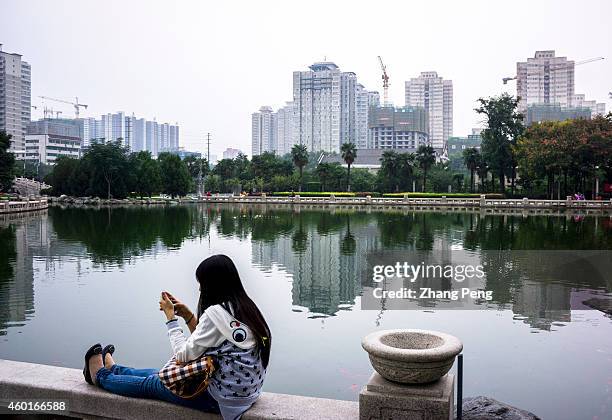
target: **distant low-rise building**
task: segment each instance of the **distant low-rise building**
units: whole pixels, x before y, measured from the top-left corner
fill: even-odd
[[[472,134],[465,137],[450,137],[448,140],[448,153],[449,157],[456,156],[461,156],[464,149],[474,148],[480,150],[482,141],[481,134],[480,136],[481,129],[472,129]]]
[[[369,143],[372,149],[382,149],[415,150],[421,145],[425,145],[429,144],[429,125],[428,112],[422,107],[405,106],[400,108],[388,107],[371,107],[369,114]]]
[[[528,106],[525,118],[525,122],[528,126],[536,122],[549,121],[562,121],[570,119],[575,119],[579,118],[590,119],[592,112],[590,108],[586,107],[569,107],[558,104],[534,104]]]
[[[202,157],[202,154],[199,152],[189,151],[182,149],[180,149],[175,151],[169,152],[178,155],[181,159],[182,160],[188,157],[193,157],[191,156],[198,158],[198,159]]]
[[[243,152],[239,149],[232,148],[228,148],[224,151],[223,152],[223,159],[235,159],[238,155],[242,153]]]
[[[54,164],[58,157],[62,156],[66,156],[74,158],[79,158],[81,154],[81,139],[79,133],[79,127],[73,120],[51,119],[45,119],[28,123],[25,139],[26,146],[25,157],[27,160],[34,161],[45,164]]]
[[[605,111],[606,105],[605,103],[598,103],[594,100],[586,100],[584,94],[575,94],[572,99],[572,105],[579,108],[584,107],[591,109],[591,119],[599,115],[605,115]]]
[[[352,169],[366,169],[372,172],[375,172],[379,170],[381,166],[381,161],[383,153],[389,150],[381,149],[357,149],[357,156],[351,166]],[[340,154],[334,153],[333,154],[325,153],[321,159],[320,163],[340,164],[344,167],[348,167],[342,158]],[[395,150],[395,152],[402,153],[408,152],[405,150]]]

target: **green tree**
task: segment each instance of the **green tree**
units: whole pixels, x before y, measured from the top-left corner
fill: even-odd
[[[81,162],[77,159],[65,156],[59,156],[56,160],[53,170],[47,177],[45,181],[52,186],[54,195],[73,195],[75,190],[76,181],[74,177],[78,172],[77,169]],[[84,190],[88,188],[88,179],[85,185],[80,189]]]
[[[463,183],[464,179],[464,174],[462,173],[454,173],[452,176],[453,181],[455,186],[456,186],[456,192],[458,192],[462,190]]]
[[[134,191],[138,193],[141,198],[146,195],[146,196],[151,197],[153,193],[158,193],[161,189],[162,185],[162,181],[159,163],[151,157],[151,153],[148,151],[142,151],[130,154],[130,166],[133,177],[133,182],[132,186]]]
[[[326,191],[326,186],[328,186],[330,179],[332,175],[332,164],[324,162],[317,165],[315,172],[321,184],[322,191]]]
[[[486,192],[486,183],[489,171],[489,168],[487,164],[481,154],[478,155],[478,160],[476,168],[476,170],[481,182],[481,188],[480,192]]]
[[[111,197],[122,198],[127,196],[130,177],[129,161],[128,156],[129,149],[121,145],[120,141],[115,142],[101,143],[93,143],[83,156],[82,160],[83,168],[87,168],[90,174],[89,183],[89,190],[95,195],[99,197],[106,196],[109,200]]]
[[[14,181],[14,167],[15,159],[14,154],[9,152],[10,145],[12,136],[4,131],[0,131],[0,191],[7,191],[11,189]]]
[[[191,185],[191,177],[187,165],[182,161],[178,155],[167,153],[161,153],[158,157],[161,173],[163,192],[170,195],[173,198],[177,196],[184,196],[189,192]]]
[[[412,178],[414,174],[414,169],[416,157],[414,153],[401,153],[398,157],[399,172],[400,182],[401,187],[406,191],[411,189],[411,185]]]
[[[375,191],[376,187],[376,175],[366,169],[358,169],[353,169],[352,178],[352,187],[354,191],[367,192],[371,192]]]
[[[243,181],[247,181],[247,180],[251,179],[251,162],[245,154],[239,153],[234,160],[234,165],[236,173],[239,179]]]
[[[523,115],[517,111],[518,99],[506,93],[499,96],[486,99],[480,98],[478,101],[480,106],[474,110],[486,117],[486,127],[481,134],[483,140],[481,148],[483,157],[492,171],[495,171],[500,183],[500,192],[505,194],[505,184],[506,174],[511,171],[514,186],[514,171],[516,164],[512,149],[524,130]]]
[[[393,151],[386,151],[382,153],[381,162],[381,167],[378,172],[378,180],[381,189],[385,191],[392,191],[399,192],[400,176],[400,171],[401,171],[399,155]]]
[[[210,173],[205,179],[204,183],[205,187],[206,190],[212,192],[216,192],[220,190],[221,188],[221,180],[220,176],[212,173]]]
[[[295,144],[291,150],[292,160],[295,166],[297,166],[299,170],[299,191],[302,192],[303,176],[303,170],[304,166],[308,163],[308,154],[306,146],[301,144]]]
[[[199,186],[198,182],[201,178],[203,181],[210,171],[210,168],[208,162],[205,158],[194,156],[196,155],[191,155],[184,158],[183,161],[187,166],[191,177],[193,181],[193,186]]]
[[[468,148],[463,151],[463,160],[466,167],[470,172],[470,191],[474,193],[474,174],[477,169],[479,162],[481,158],[480,153],[476,148]]]
[[[436,159],[435,154],[433,147],[425,145],[422,145],[418,147],[415,158],[418,163],[419,167],[422,171],[423,175],[423,182],[422,191],[425,192],[426,187],[427,175],[428,171],[435,162]]]
[[[357,150],[355,144],[351,142],[341,144],[341,152],[342,158],[347,165],[347,191],[349,192],[351,191],[350,178],[350,174],[351,166],[355,160],[357,156]]]

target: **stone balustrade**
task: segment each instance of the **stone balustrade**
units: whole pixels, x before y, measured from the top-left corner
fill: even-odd
[[[48,208],[48,200],[45,198],[36,200],[20,201],[0,201],[0,214],[13,213],[31,211],[42,210]]]

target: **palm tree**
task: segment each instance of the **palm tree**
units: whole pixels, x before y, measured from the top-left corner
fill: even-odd
[[[487,179],[489,170],[489,168],[487,164],[483,158],[481,154],[478,155],[477,167],[476,169],[479,177],[481,181],[481,192],[485,192],[485,183]]]
[[[381,167],[379,171],[379,175],[386,185],[386,187],[393,187],[388,190],[393,190],[398,193],[399,187],[399,157],[398,153],[388,150],[384,151],[380,160],[381,163]]]
[[[357,156],[357,152],[355,144],[351,142],[342,144],[341,149],[341,154],[344,161],[348,165],[347,180],[347,191],[349,192],[351,191],[350,186],[350,169]]]
[[[315,170],[321,184],[321,191],[326,191],[325,187],[331,175],[332,170],[331,165],[332,164],[326,163],[322,163],[318,164]]]
[[[470,191],[474,193],[474,174],[477,169],[480,159],[480,152],[475,148],[468,148],[463,151],[463,157],[464,163],[467,168],[470,172]]]
[[[415,155],[414,153],[403,153],[399,155],[399,168],[401,172],[406,175],[406,191],[410,189],[410,184],[414,173]]]
[[[303,191],[302,190],[303,168],[308,162],[308,154],[307,147],[302,144],[297,144],[292,147],[291,152],[292,158],[294,165],[298,167],[299,171],[300,182],[299,187],[299,192]]]
[[[435,162],[436,159],[435,154],[433,147],[425,145],[422,145],[418,147],[416,154],[416,161],[418,162],[419,166],[423,172],[423,186],[422,191],[425,192],[426,181],[427,177],[427,172]]]

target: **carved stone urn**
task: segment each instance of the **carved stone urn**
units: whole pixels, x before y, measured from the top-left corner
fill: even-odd
[[[397,329],[395,330],[384,330],[373,332],[362,339],[362,346],[368,354],[372,365],[376,372],[386,379],[394,382],[406,384],[419,384],[435,382],[447,373],[451,368],[457,355],[463,350],[462,342],[457,338],[448,334],[434,331],[413,329]]]

